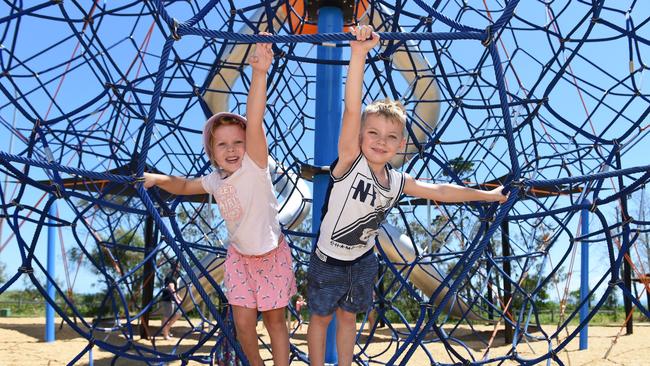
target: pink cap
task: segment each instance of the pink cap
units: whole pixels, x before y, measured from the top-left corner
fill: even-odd
[[[202,135],[204,148],[207,153],[208,147],[209,142],[210,132],[214,123],[223,117],[229,117],[240,121],[245,125],[248,121],[242,116],[237,114],[226,112],[220,112],[215,114],[208,119],[204,126]]]

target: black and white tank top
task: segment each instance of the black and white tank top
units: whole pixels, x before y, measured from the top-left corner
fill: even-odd
[[[375,243],[375,238],[379,227],[392,207],[396,204],[403,191],[406,175],[393,169],[387,164],[385,168],[389,178],[389,186],[385,187],[380,184],[368,164],[364,156],[360,154],[347,172],[338,178],[331,176],[323,211],[317,246],[323,254],[341,261],[352,261],[367,253]],[[332,172],[338,160],[330,168]]]

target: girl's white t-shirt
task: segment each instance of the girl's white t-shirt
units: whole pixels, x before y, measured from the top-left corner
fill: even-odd
[[[246,255],[262,255],[269,252],[277,247],[281,232],[278,217],[279,204],[273,190],[273,186],[268,166],[262,169],[245,153],[243,157],[241,168],[226,178],[221,178],[221,173],[216,171],[202,178],[201,182],[204,189],[214,197],[222,217],[225,221],[229,237],[229,242],[240,253]]]

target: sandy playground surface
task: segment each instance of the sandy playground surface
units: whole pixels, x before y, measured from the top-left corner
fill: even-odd
[[[88,343],[66,325],[59,331],[57,321],[57,342],[43,343],[44,331],[44,318],[0,318],[0,366],[27,365],[65,365],[81,352]],[[567,349],[559,354],[561,360],[567,365],[574,366],[587,365],[591,366],[610,365],[650,365],[650,323],[636,323],[633,336],[622,335],[609,353],[607,359],[603,358],[620,329],[620,325],[589,327],[589,350],[579,352],[577,336],[569,345]],[[478,332],[472,332],[467,328],[465,336],[460,337],[479,358],[486,350],[484,345],[475,341],[477,335],[489,338],[492,333],[493,326],[484,325],[477,327]],[[375,340],[369,348],[368,353],[378,354],[389,348],[388,354],[395,349],[395,343],[391,341],[386,330],[379,330]],[[545,352],[546,344],[541,342],[531,342],[519,346],[518,353],[528,359]],[[437,361],[444,362],[449,360],[441,344],[435,343],[426,346]],[[95,347],[93,354],[95,365],[109,365],[111,361],[111,354]],[[509,347],[504,345],[502,333],[498,332],[489,356],[504,354]],[[306,351],[306,325],[293,337],[292,342],[302,349]],[[425,365],[430,363],[422,351],[418,351],[409,361],[410,365]],[[159,338],[154,341],[160,350],[168,351],[177,344],[174,340],[165,341]],[[139,363],[120,358],[116,365],[133,365]],[[180,321],[173,331],[177,334],[187,329]],[[84,355],[77,364],[86,366],[89,362],[88,355]],[[266,365],[272,364],[269,353],[262,352],[263,358],[267,359]],[[137,343],[151,346],[151,341],[141,340]],[[260,323],[258,330],[262,333],[263,327]],[[385,361],[388,357],[379,357]],[[119,342],[118,338],[111,341]],[[156,326],[156,320],[151,323]],[[210,347],[205,347],[206,353]]]

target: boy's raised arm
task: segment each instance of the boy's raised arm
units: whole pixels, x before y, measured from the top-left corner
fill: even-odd
[[[365,62],[367,54],[370,50],[376,46],[379,41],[379,35],[374,32],[371,26],[365,25],[352,30],[352,34],[356,36],[357,41],[350,41],[351,54],[345,87],[344,104],[344,109],[342,121],[341,131],[338,144],[338,151],[339,161],[332,173],[335,176],[339,176],[348,170],[353,161],[358,155],[360,151],[359,138],[362,107],[362,92]]]
[[[255,47],[254,53],[248,60],[253,70],[251,84],[247,98],[246,111],[247,122],[246,133],[246,151],[251,159],[261,168],[266,168],[268,161],[268,147],[264,130],[263,121],[266,107],[267,97],[267,72],[273,60],[273,51],[270,43],[258,43]],[[262,32],[262,36],[270,34]]]
[[[407,175],[404,189],[404,193],[411,196],[428,199],[439,202],[456,203],[463,202],[478,201],[497,202],[502,203],[506,201],[508,196],[501,193],[504,187],[501,186],[489,191],[479,190],[452,184],[432,184],[419,181]]]

